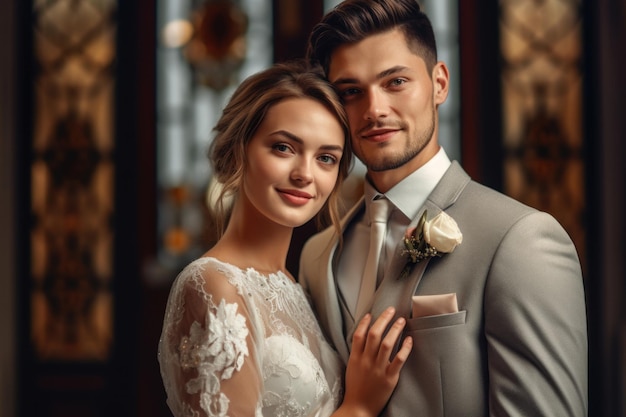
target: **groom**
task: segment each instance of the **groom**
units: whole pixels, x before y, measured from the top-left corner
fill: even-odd
[[[365,312],[380,313],[387,305],[395,305],[399,314],[408,318],[407,332],[413,336],[414,346],[398,386],[385,411],[385,416],[464,416],[587,416],[587,332],[583,282],[576,250],[567,234],[552,216],[533,209],[472,181],[457,162],[451,162],[438,143],[438,106],[447,99],[450,78],[445,64],[438,61],[432,27],[415,0],[346,0],[323,18],[310,35],[308,56],[313,63],[319,63],[343,99],[350,123],[354,152],[367,168],[364,198],[350,210],[344,220],[342,242],[331,228],[311,238],[302,251],[299,280],[311,297],[324,331],[346,361],[353,327]],[[404,242],[405,234],[416,227],[411,252]],[[384,235],[380,250],[370,236]]]

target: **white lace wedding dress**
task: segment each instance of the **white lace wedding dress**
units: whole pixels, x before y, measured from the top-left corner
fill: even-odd
[[[169,406],[175,417],[200,416],[264,416],[268,417],[329,416],[338,405],[343,369],[339,358],[325,340],[301,287],[281,272],[264,275],[252,269],[244,270],[213,258],[200,258],[187,266],[178,276],[172,287],[166,309],[158,357]]]

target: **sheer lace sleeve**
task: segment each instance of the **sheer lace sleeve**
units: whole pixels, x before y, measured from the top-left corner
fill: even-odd
[[[173,285],[167,305],[161,339],[159,343],[159,362],[170,409],[176,417],[231,416],[260,416],[262,379],[259,368],[254,340],[260,338],[251,322],[244,299],[222,274],[202,263],[195,262],[189,265],[179,276]]]

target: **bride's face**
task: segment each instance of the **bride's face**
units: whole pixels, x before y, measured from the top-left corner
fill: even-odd
[[[344,141],[343,130],[334,115],[318,102],[308,98],[295,98],[281,101],[270,108],[255,134],[247,146],[247,166],[243,183],[243,188],[245,195],[252,205],[263,215],[274,222],[287,226],[294,227],[304,224],[319,212],[331,193],[337,180],[340,159],[343,153]]]

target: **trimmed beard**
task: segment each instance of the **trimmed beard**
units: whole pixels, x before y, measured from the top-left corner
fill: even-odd
[[[435,106],[432,106],[431,123],[421,134],[417,133],[415,139],[409,141],[402,152],[386,157],[381,160],[373,161],[365,161],[360,158],[362,162],[366,165],[367,169],[373,172],[378,172],[396,169],[404,165],[415,158],[431,141],[435,130]]]

